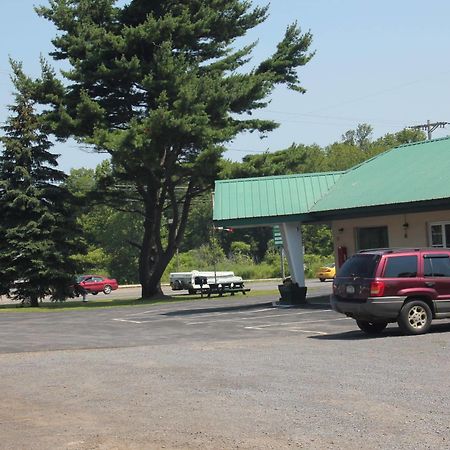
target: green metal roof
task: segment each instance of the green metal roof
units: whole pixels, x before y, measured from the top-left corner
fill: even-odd
[[[215,195],[213,220],[217,223],[224,221],[230,225],[265,223],[277,223],[282,216],[284,221],[288,220],[289,215],[293,221],[300,215],[307,213],[316,202],[325,195],[341,176],[343,172],[332,172],[330,173],[322,173],[252,178],[217,181],[215,185]]]
[[[427,201],[450,198],[450,138],[445,138],[400,146],[379,155],[347,171],[326,195],[321,199],[310,209],[310,213],[337,210]]]
[[[329,219],[337,218],[348,212],[361,215],[385,211],[398,211],[402,208],[425,208],[429,205],[443,205],[447,208],[450,202],[450,137],[399,146],[377,156],[345,172],[334,172],[228,180],[216,182],[213,220],[219,224],[238,226],[273,224],[291,221],[317,221],[324,218]]]

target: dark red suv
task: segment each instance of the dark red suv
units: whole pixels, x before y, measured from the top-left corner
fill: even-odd
[[[381,333],[389,322],[396,322],[405,334],[422,334],[428,331],[433,319],[450,318],[450,249],[432,249],[381,249],[362,251],[349,258],[340,269],[334,281],[331,303],[333,309],[355,319],[360,329],[369,334]]]

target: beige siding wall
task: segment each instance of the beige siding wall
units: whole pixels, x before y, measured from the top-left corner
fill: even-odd
[[[450,210],[431,212],[396,215],[340,220],[336,220],[332,222],[332,228],[334,245],[334,249],[336,262],[338,261],[337,255],[338,247],[342,246],[346,247],[348,256],[354,254],[356,250],[356,229],[362,227],[367,227],[388,226],[389,247],[426,247],[430,245],[428,234],[428,224],[433,222],[446,221],[450,221]],[[403,225],[404,223],[408,223],[408,227],[405,233]]]

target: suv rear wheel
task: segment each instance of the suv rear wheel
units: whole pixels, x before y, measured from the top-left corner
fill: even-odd
[[[363,331],[368,334],[378,334],[382,332],[386,327],[387,326],[387,322],[371,322],[363,320],[356,320],[356,322],[359,328]]]
[[[402,307],[398,319],[398,325],[405,334],[416,335],[426,333],[430,328],[432,320],[432,313],[430,308],[426,302],[416,299],[418,300],[411,300]]]

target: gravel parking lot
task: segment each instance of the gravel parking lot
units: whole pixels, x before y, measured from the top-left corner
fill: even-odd
[[[410,337],[402,336],[396,326],[390,326],[381,337],[369,338],[358,331],[353,321],[331,311],[326,303],[303,308],[274,308],[269,297],[235,297],[129,308],[95,309],[45,313],[27,312],[0,314],[0,367],[2,407],[0,411],[0,449],[227,449],[231,448],[260,449],[300,448],[311,449],[450,449],[449,322],[436,322],[429,335]]]

